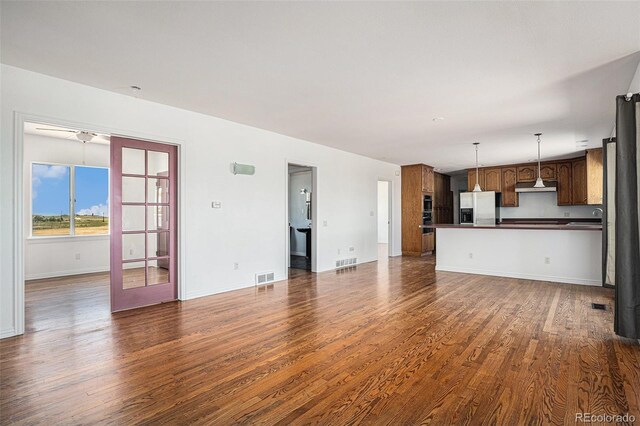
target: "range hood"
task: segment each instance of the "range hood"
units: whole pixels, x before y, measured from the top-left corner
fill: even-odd
[[[519,193],[534,192],[557,192],[557,181],[544,181],[544,187],[534,187],[535,182],[527,182],[517,183],[516,186],[515,192]]]

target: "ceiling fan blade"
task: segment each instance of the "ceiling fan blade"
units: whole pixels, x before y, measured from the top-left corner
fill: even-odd
[[[77,131],[71,130],[61,129],[43,128],[35,128],[38,130],[51,131],[66,132],[73,133],[77,133]]]

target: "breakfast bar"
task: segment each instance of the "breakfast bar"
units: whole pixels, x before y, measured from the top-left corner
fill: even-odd
[[[565,224],[557,223],[505,223],[492,226],[480,226],[445,224],[420,226],[424,228],[432,228],[436,230],[436,270],[544,281],[600,286],[602,282],[602,226],[598,224],[578,223]]]

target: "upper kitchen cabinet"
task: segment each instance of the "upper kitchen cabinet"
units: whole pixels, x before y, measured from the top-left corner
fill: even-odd
[[[422,189],[424,192],[433,193],[434,191],[434,171],[432,166],[422,165]]]
[[[587,205],[587,177],[586,158],[581,158],[572,160],[572,205]]]
[[[483,191],[489,191],[502,192],[502,176],[500,167],[494,167],[492,168],[487,168],[483,169],[484,173],[484,185],[482,188]]]
[[[467,174],[468,180],[468,190],[470,193],[474,189],[476,182],[476,169],[469,169]],[[485,190],[485,169],[479,169],[478,178],[478,182],[482,190]]]
[[[557,165],[554,163],[548,163],[546,164],[541,164],[540,171],[540,177],[544,180],[556,180],[557,178]]]
[[[594,149],[590,149],[586,151],[586,156],[587,188],[587,204],[591,205],[602,204],[603,202],[603,183],[604,179],[603,160],[603,155],[601,147]]]
[[[502,207],[518,207],[519,203],[518,193],[515,192],[515,189],[517,181],[517,171],[516,167],[504,167],[501,169],[502,183],[501,181],[502,195]]]
[[[557,205],[572,205],[572,193],[573,189],[572,172],[572,161],[567,161],[565,162],[557,163],[556,167],[557,175]]]
[[[536,166],[532,165],[523,165],[517,167],[517,182],[534,182],[537,178],[537,170]]]

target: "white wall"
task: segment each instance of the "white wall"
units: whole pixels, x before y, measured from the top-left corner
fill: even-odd
[[[248,126],[58,79],[8,66],[2,65],[1,69],[0,234],[0,336],[12,335],[17,330],[14,287],[16,279],[14,241],[22,232],[14,233],[14,188],[16,176],[14,165],[14,119],[17,112],[86,125],[94,124],[96,130],[110,130],[114,133],[163,141],[178,141],[182,143],[180,154],[184,191],[181,195],[182,229],[182,270],[184,277],[182,298],[194,298],[253,285],[255,272],[274,271],[277,279],[284,279],[287,273],[286,246],[287,219],[286,204],[287,162],[317,166],[317,184],[315,191],[318,207],[317,228],[317,271],[333,269],[340,249],[344,255],[353,246],[359,263],[377,260],[377,180],[382,179],[393,181],[393,228],[392,255],[400,255],[400,185],[399,166],[379,161]],[[232,175],[229,166],[233,161],[256,165],[256,173],[252,176]],[[222,201],[222,209],[211,209],[212,200]],[[234,271],[233,262],[240,264]]]
[[[389,183],[385,181],[378,181],[378,201],[377,210],[378,232],[378,243],[388,244],[388,225],[389,215],[388,211],[389,203]]]
[[[294,229],[292,233],[290,242],[291,246],[291,254],[305,256],[306,254],[306,236],[302,233],[295,230],[297,228],[307,228],[313,221],[307,219],[306,196],[299,193],[304,188],[312,192],[312,171],[291,173],[289,180],[289,220]]]
[[[601,244],[602,232],[589,230],[542,230],[443,228],[436,231],[436,270],[537,280],[600,286],[602,282],[602,248]],[[545,263],[545,258],[549,258],[549,263]]]
[[[83,161],[86,166],[109,167],[109,146],[100,144],[86,144],[83,157],[82,143],[76,141],[28,134],[24,134],[23,184],[24,192],[24,230],[23,234],[25,238],[25,279],[32,279],[104,271],[109,271],[109,236],[43,237],[30,238],[31,194],[32,189],[30,176],[31,162],[57,163],[75,165],[82,165]],[[75,259],[77,254],[81,259]]]
[[[571,218],[590,218],[595,219],[593,212],[596,207],[602,207],[601,205],[577,206],[557,206],[557,193],[553,192],[545,192],[541,193],[519,193],[519,207],[501,207],[501,218],[558,218],[562,219]]]

